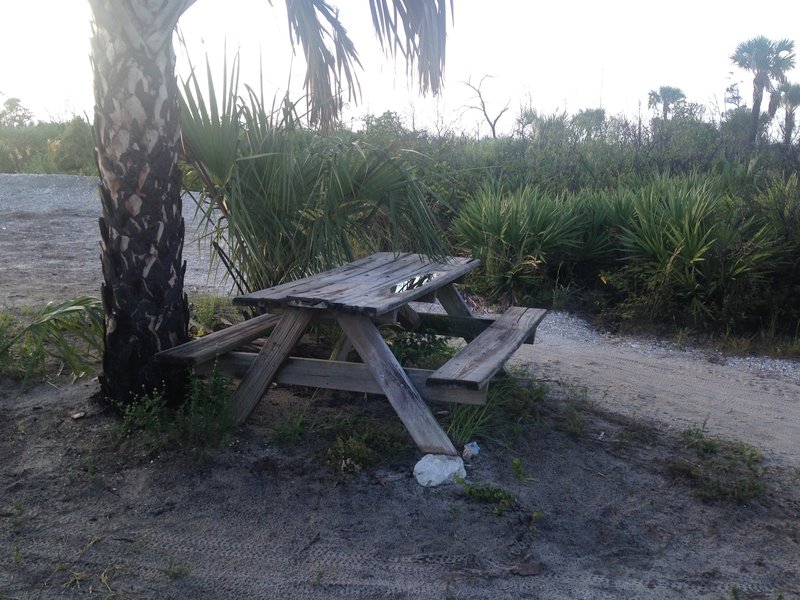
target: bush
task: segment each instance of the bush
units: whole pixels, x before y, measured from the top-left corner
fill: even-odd
[[[479,290],[508,304],[518,304],[544,281],[557,276],[564,264],[578,247],[580,240],[580,221],[569,209],[565,197],[549,195],[536,188],[525,188],[521,191],[505,193],[501,187],[488,185],[464,206],[453,224],[460,244],[483,262],[478,281]]]

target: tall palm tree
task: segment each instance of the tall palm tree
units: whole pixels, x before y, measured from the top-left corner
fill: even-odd
[[[662,86],[657,90],[651,90],[648,95],[648,108],[661,108],[662,120],[667,121],[670,109],[676,104],[685,100],[685,93],[679,88],[668,86]]]
[[[117,402],[128,403],[138,394],[165,387],[169,397],[178,398],[183,387],[183,374],[153,361],[157,352],[187,341],[189,309],[183,287],[185,266],[183,261],[184,223],[181,211],[181,174],[178,164],[181,134],[172,35],[179,18],[196,0],[89,0],[93,13],[92,60],[95,94],[94,128],[102,210],[100,221],[103,282],[101,289],[105,312],[105,346],[101,382],[103,395]],[[358,100],[358,83],[354,68],[360,65],[356,50],[328,0],[286,0],[292,43],[301,46],[307,61],[305,84],[309,98],[311,121],[329,128],[338,117],[343,92]],[[373,23],[384,51],[403,56],[410,68],[416,67],[421,92],[439,93],[444,67],[448,0],[370,0]]]
[[[755,145],[761,113],[761,107],[764,91],[773,92],[775,88],[774,82],[783,83],[786,77],[786,72],[793,68],[795,64],[794,42],[787,39],[776,41],[771,40],[762,35],[739,44],[730,58],[733,64],[753,73],[753,102],[748,142],[751,151]]]
[[[786,82],[779,89],[781,101],[780,102],[785,114],[784,123],[783,142],[785,146],[790,146],[796,122],[795,117],[796,110],[800,105],[800,84],[794,84]]]

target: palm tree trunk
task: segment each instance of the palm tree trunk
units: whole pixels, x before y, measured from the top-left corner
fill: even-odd
[[[786,107],[785,121],[784,128],[784,137],[783,142],[787,147],[791,145],[792,136],[794,131],[795,121],[795,108]]]
[[[102,209],[100,222],[103,281],[101,292],[106,315],[102,391],[107,398],[127,404],[138,394],[164,388],[168,394],[178,394],[183,388],[183,373],[154,362],[155,353],[188,340],[188,303],[183,289],[185,265],[182,258],[184,223],[181,213],[181,173],[178,167],[180,131],[172,33],[178,18],[194,0],[89,0],[95,17],[92,44],[95,98],[94,130]]]
[[[755,149],[761,113],[761,107],[765,85],[758,73],[754,78],[753,103],[749,135],[748,134],[749,153]]]

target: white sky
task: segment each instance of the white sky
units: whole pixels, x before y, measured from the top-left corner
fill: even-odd
[[[636,115],[640,107],[647,114],[647,92],[664,84],[681,88],[690,101],[721,107],[726,85],[739,80],[742,97],[749,102],[751,94],[750,76],[731,66],[729,57],[739,42],[761,34],[773,39],[790,38],[800,43],[800,1],[778,0],[749,9],[747,3],[710,0],[672,0],[666,3],[643,0],[508,0],[455,0],[455,23],[448,35],[445,89],[440,99],[420,99],[409,87],[403,65],[383,56],[373,34],[367,0],[333,0],[360,53],[365,69],[361,74],[362,103],[347,112],[348,120],[393,109],[410,124],[413,117],[418,127],[434,127],[437,121],[474,134],[482,117],[462,108],[474,102],[474,95],[462,82],[490,75],[483,87],[491,111],[497,112],[510,100],[511,110],[500,120],[499,130],[509,132],[520,104],[529,102],[541,112],[603,107],[611,114]],[[86,0],[0,0],[2,9],[0,25],[0,101],[15,96],[41,120],[93,113],[92,79],[89,61],[90,10]],[[301,54],[292,60],[282,0],[237,0],[198,0],[179,22],[195,63],[203,66],[206,52],[220,62],[226,42],[230,51],[242,50],[242,83],[258,84],[259,53],[264,58],[264,79],[281,96],[291,78],[294,98],[300,96],[304,70]],[[800,82],[800,68],[788,75],[793,82]],[[179,74],[186,76],[185,61],[179,61]],[[483,124],[480,134],[489,133]]]

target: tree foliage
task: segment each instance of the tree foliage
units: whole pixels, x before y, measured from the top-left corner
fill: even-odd
[[[750,128],[748,141],[752,150],[756,140],[764,91],[771,93],[776,92],[776,84],[785,82],[787,72],[793,68],[795,63],[794,41],[786,39],[775,41],[769,39],[764,36],[757,36],[739,44],[730,58],[734,65],[753,73],[753,101]],[[775,115],[771,105],[770,117]]]

